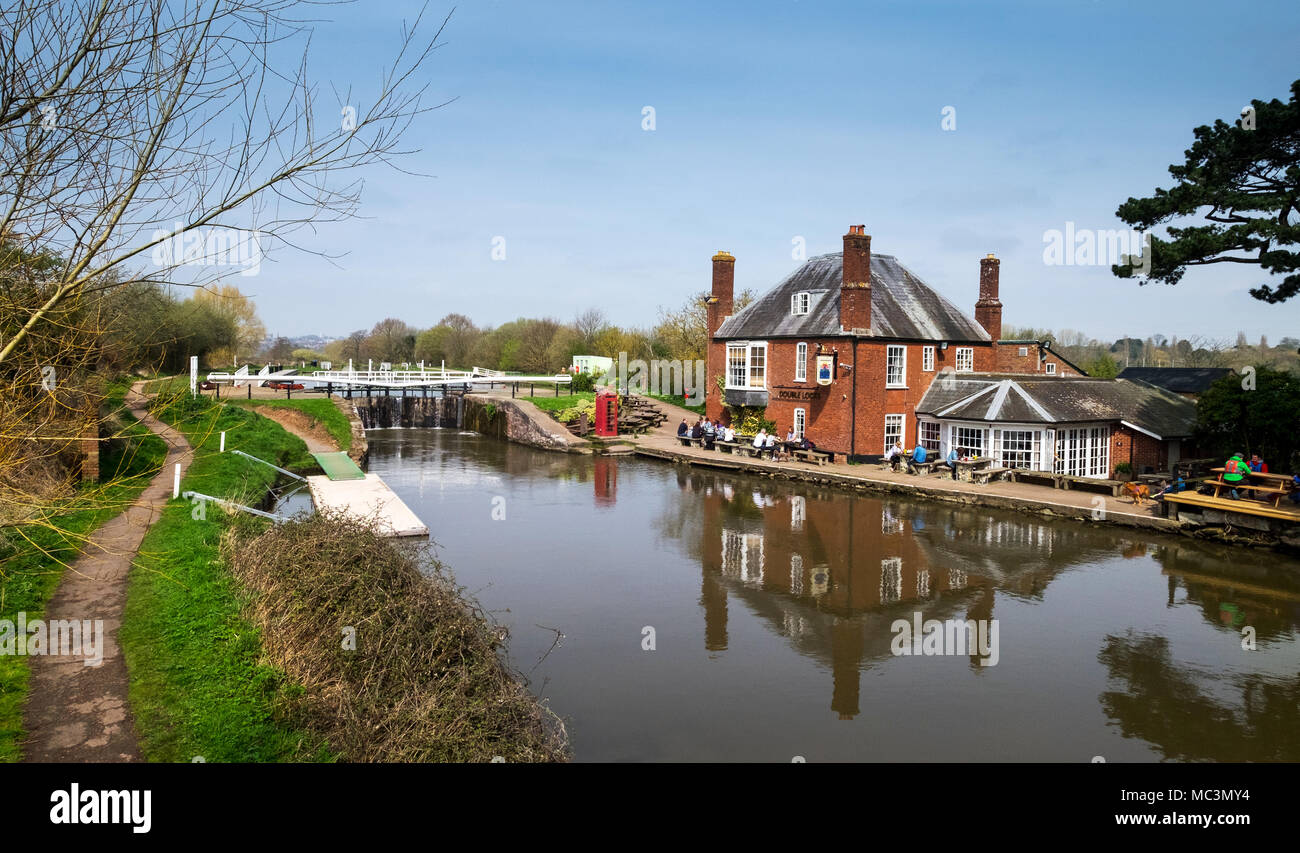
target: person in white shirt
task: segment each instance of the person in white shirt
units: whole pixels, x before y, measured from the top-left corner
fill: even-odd
[[[761,448],[765,447],[767,435],[764,429],[760,429],[760,430],[753,440],[753,447],[761,449]]]
[[[897,442],[886,452],[885,457],[890,466],[891,470],[897,470],[899,464],[902,460],[903,454],[903,450],[900,442]]]
[[[731,426],[727,426],[724,430],[724,441],[729,442],[734,442],[735,438],[735,434],[734,430]]]

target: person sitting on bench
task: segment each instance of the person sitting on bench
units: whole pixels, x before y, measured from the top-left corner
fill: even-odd
[[[680,437],[687,436],[689,432],[689,427],[685,418],[683,418],[677,430],[677,435]]]
[[[903,450],[901,446],[901,442],[896,441],[893,446],[888,449],[885,455],[886,460],[890,467],[891,471],[897,471],[898,467],[904,456]]]
[[[1288,495],[1293,503],[1300,504],[1300,474],[1294,474],[1292,480],[1292,490]]]
[[[1164,480],[1161,481],[1161,489],[1151,497],[1156,500],[1163,500],[1164,495],[1180,492],[1186,490],[1186,482],[1182,475],[1178,473],[1174,482],[1171,483]]]
[[[705,449],[712,449],[714,442],[716,433],[714,425],[711,421],[705,419],[703,427],[703,445]]]
[[[955,447],[951,447],[945,463],[951,470],[951,476],[954,481],[958,479],[958,468],[957,464],[959,457]]]
[[[1237,453],[1225,462],[1222,480],[1231,486],[1231,496],[1234,500],[1239,498],[1236,486],[1241,484],[1246,477],[1249,470],[1241,454]]]
[[[906,460],[908,473],[915,474],[920,470],[917,466],[921,463],[925,463],[927,458],[927,452],[925,448],[918,444],[914,449],[913,453]]]

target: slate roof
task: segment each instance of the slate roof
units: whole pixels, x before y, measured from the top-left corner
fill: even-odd
[[[1119,374],[1119,378],[1138,380],[1178,393],[1200,393],[1205,391],[1216,381],[1231,372],[1230,368],[1210,367],[1203,368],[1195,367],[1126,367]]]
[[[1164,439],[1191,436],[1196,419],[1196,406],[1192,401],[1175,393],[1144,382],[1127,379],[1106,379],[1079,377],[1042,378],[1023,374],[942,374],[937,375],[916,409],[917,413],[946,419],[1029,424],[1115,423],[1122,421]]]
[[[714,337],[718,339],[764,339],[778,337],[826,337],[843,335],[840,324],[840,288],[842,280],[842,253],[831,253],[810,258],[791,274],[744,309],[723,322]],[[872,254],[871,259],[871,336],[880,338],[966,342],[988,342],[991,338],[984,328],[920,279],[890,255]],[[801,291],[810,292],[810,305],[807,315],[791,314],[791,295]]]

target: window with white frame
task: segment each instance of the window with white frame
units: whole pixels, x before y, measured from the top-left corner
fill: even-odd
[[[985,448],[984,444],[985,430],[980,428],[958,426],[953,429],[953,445],[960,457],[973,457],[985,455]]]
[[[967,347],[958,347],[956,350],[956,372],[973,372],[973,348]]]
[[[808,343],[801,342],[797,344],[796,353],[796,360],[794,381],[801,382],[806,381],[807,373]]]
[[[918,428],[919,444],[926,449],[928,454],[939,454],[941,447],[941,426],[938,422],[921,421]]]
[[[796,440],[801,440],[804,435],[806,424],[806,410],[803,408],[795,408],[793,411],[793,430],[795,434]]]
[[[728,355],[727,366],[727,388],[746,389],[762,390],[766,388],[766,342],[729,343],[727,351]]]
[[[999,466],[1010,468],[1038,470],[1041,452],[1040,435],[1038,430],[1004,430],[995,431],[999,439]]]
[[[1021,357],[1026,357],[1028,354],[1028,347],[1022,346],[1018,348],[1018,355]]]
[[[1058,429],[1056,435],[1054,469],[1056,473],[1072,476],[1104,478],[1109,477],[1109,457],[1110,431],[1109,427]]]
[[[886,387],[905,387],[906,347],[901,345],[887,345],[886,372]]]
[[[935,370],[935,346],[924,346],[922,350],[922,370],[926,372]]]
[[[1047,362],[1045,368],[1046,366],[1046,375],[1055,375],[1057,366],[1055,363]]]
[[[885,419],[884,442],[884,451],[888,451],[893,446],[895,442],[901,442],[903,437],[904,427],[904,414],[886,414]]]
[[[805,291],[792,294],[791,300],[791,313],[795,315],[804,315],[808,313],[810,308],[810,293]]]

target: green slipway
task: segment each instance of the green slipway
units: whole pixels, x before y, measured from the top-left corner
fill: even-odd
[[[365,473],[350,459],[346,453],[341,452],[317,453],[312,454],[331,481],[365,479]]]

